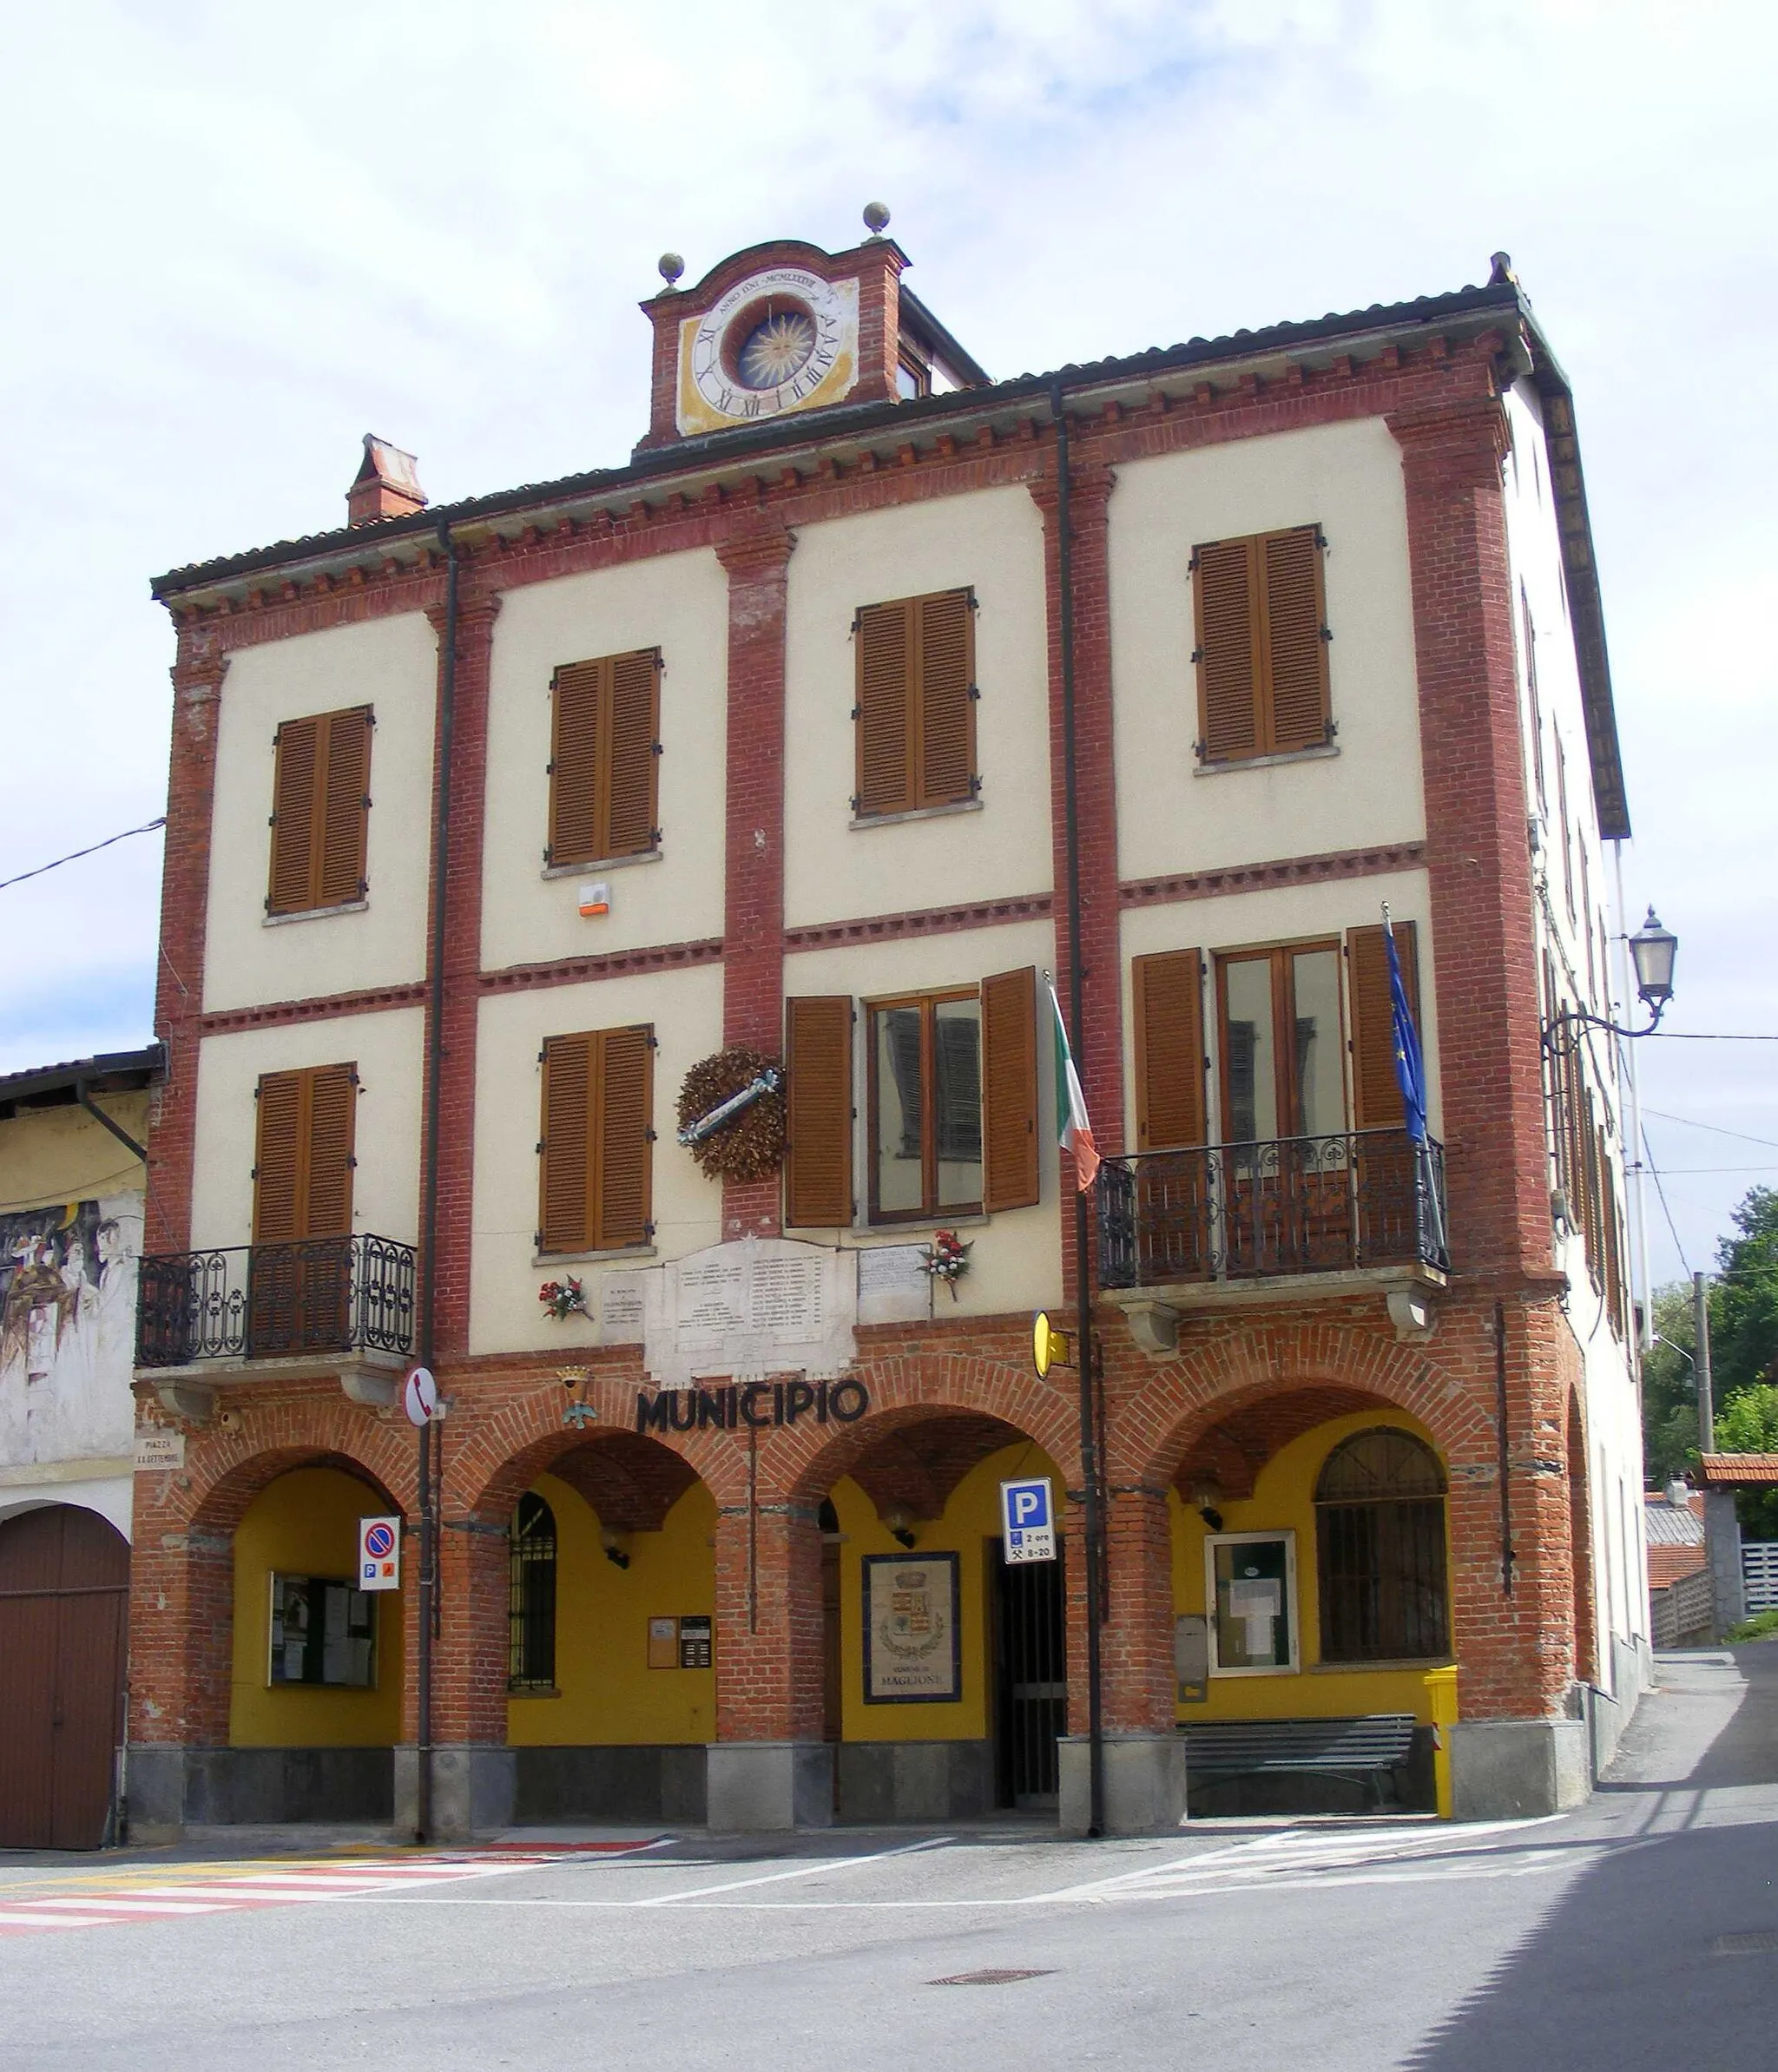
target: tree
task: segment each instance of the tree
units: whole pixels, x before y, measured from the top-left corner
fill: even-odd
[[[1691,1287],[1687,1283],[1674,1283],[1656,1291],[1653,1305],[1655,1342],[1643,1359],[1645,1472],[1650,1484],[1663,1486],[1695,1466],[1698,1446],[1696,1391],[1692,1358],[1695,1338]]]
[[[1711,1347],[1716,1397],[1725,1406],[1739,1391],[1764,1384],[1778,1384],[1778,1190],[1759,1187],[1750,1190],[1731,1214],[1739,1236],[1721,1240],[1717,1248],[1718,1276],[1710,1291]]]

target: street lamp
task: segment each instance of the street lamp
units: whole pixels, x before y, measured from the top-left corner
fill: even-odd
[[[1546,1023],[1541,1035],[1545,1051],[1557,1051],[1564,1028],[1584,1025],[1595,1027],[1623,1039],[1636,1039],[1653,1033],[1673,992],[1672,979],[1677,945],[1677,937],[1662,925],[1650,904],[1643,925],[1628,940],[1639,997],[1650,1012],[1650,1022],[1643,1029],[1624,1029],[1605,1018],[1580,1009],[1566,1009]]]

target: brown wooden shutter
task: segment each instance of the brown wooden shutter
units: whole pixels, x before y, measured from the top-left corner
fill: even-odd
[[[916,642],[912,605],[905,601],[865,607],[857,615],[856,674],[857,813],[862,816],[902,812],[912,808],[915,766],[913,672]]]
[[[1029,967],[984,978],[982,984],[984,1209],[988,1212],[1034,1205],[1039,1200],[1038,1102],[1036,1031],[1036,971]]]
[[[1357,1129],[1401,1129],[1405,1125],[1404,1105],[1395,1072],[1393,1022],[1384,929],[1380,925],[1348,931],[1347,977],[1353,1095],[1353,1127]],[[1399,920],[1393,931],[1406,990],[1418,1032],[1420,1027],[1415,924]]]
[[[916,803],[923,807],[967,801],[975,794],[975,738],[973,684],[973,608],[969,592],[959,590],[918,600],[919,654],[918,690],[918,730],[919,740],[919,778]]]
[[[660,658],[657,649],[615,657],[611,662],[606,824],[601,857],[615,858],[644,852],[654,845],[657,801],[655,746],[658,739]]]
[[[354,1065],[348,1063],[265,1075],[259,1082],[253,1241],[257,1246],[351,1234],[357,1080]]]
[[[1195,603],[1201,748],[1204,760],[1213,762],[1248,756],[1259,752],[1256,620],[1258,582],[1254,540],[1241,539],[1202,544],[1195,549]]]
[[[372,715],[369,707],[328,714],[324,721],[325,777],[321,788],[322,809],[313,905],[324,907],[358,900],[365,897],[370,749]]]
[[[601,800],[601,717],[609,672],[609,661],[592,660],[562,666],[554,672],[549,854],[552,865],[599,860],[598,838]]]
[[[594,1105],[594,1036],[588,1033],[553,1036],[544,1045],[543,1066],[543,1122],[539,1213],[540,1249],[547,1253],[588,1249],[591,1223],[591,1161],[589,1155]]]
[[[271,913],[301,912],[312,906],[313,864],[321,747],[321,720],[313,717],[282,722],[276,735],[270,875],[267,907]]]
[[[613,1249],[644,1244],[650,1233],[652,1030],[645,1026],[602,1031],[598,1039],[595,1249]]]
[[[791,998],[786,1003],[787,1148],[784,1191],[786,1223],[797,1227],[843,1227],[853,1221],[853,1003],[847,996]]]
[[[1137,957],[1132,962],[1136,1097],[1136,1148],[1138,1151],[1202,1145],[1206,1135],[1205,1071],[1201,952],[1194,949]]]
[[[1262,563],[1263,669],[1260,705],[1262,720],[1261,743],[1267,753],[1287,753],[1325,744],[1328,738],[1328,671],[1320,548],[1314,527],[1265,536],[1257,543]]]

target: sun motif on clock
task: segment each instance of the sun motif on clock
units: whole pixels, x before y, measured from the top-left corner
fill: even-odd
[[[698,434],[838,401],[853,391],[857,377],[858,293],[856,281],[830,283],[813,273],[787,268],[756,274],[737,284],[702,316],[687,319],[681,326],[678,427],[682,434]]]

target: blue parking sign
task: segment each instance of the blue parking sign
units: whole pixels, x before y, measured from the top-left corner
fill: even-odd
[[[1057,1551],[1050,1486],[1047,1477],[1006,1481],[1000,1483],[1004,1558],[1008,1564],[1056,1559]]]

